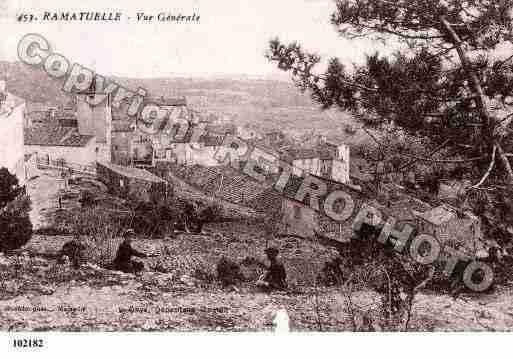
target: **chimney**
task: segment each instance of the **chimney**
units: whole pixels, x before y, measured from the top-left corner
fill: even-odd
[[[55,119],[56,115],[56,111],[57,112],[55,108],[49,108],[48,111],[48,117],[51,119]]]

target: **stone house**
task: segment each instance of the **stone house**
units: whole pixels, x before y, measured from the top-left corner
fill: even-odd
[[[69,127],[63,127],[51,123],[35,125],[25,129],[24,138],[24,145],[26,154],[35,153],[40,161],[48,163],[52,161],[61,161],[84,166],[94,165],[96,161],[101,159],[96,142],[95,137],[90,135],[83,135],[79,133],[77,128]]]
[[[283,157],[285,161],[292,164],[293,168],[293,174],[300,177],[303,172],[342,183],[350,183],[350,151],[349,146],[343,145],[337,145],[325,143],[311,148],[303,148],[289,149]]]
[[[442,204],[425,212],[416,212],[417,222],[417,228],[419,232],[431,235],[439,241],[442,246],[448,246],[455,250],[459,250],[468,255],[473,256],[479,251],[483,249],[483,236],[481,230],[481,223],[479,218],[469,211],[462,211],[450,206],[446,204]]]
[[[101,105],[93,106],[86,101],[96,95],[95,81],[92,81],[90,88],[86,91],[75,94],[74,107],[61,107],[47,110],[44,118],[35,117],[25,129],[24,137],[25,153],[36,153],[39,160],[48,163],[52,161],[66,162],[83,166],[92,166],[98,161],[111,162],[111,148],[112,116],[110,95]]]
[[[112,121],[112,137],[111,141],[112,147],[112,163],[123,165],[127,165],[131,164],[132,144],[132,138],[134,130],[133,126],[131,126],[129,122],[119,121]]]
[[[147,202],[155,198],[163,199],[167,197],[168,186],[166,181],[159,177],[144,169],[133,167],[129,167],[103,162],[97,162],[97,178],[106,185],[110,193],[119,197],[129,199]]]
[[[317,177],[316,178],[326,183],[328,190],[328,194],[337,190],[343,191],[353,199],[355,208],[350,218],[342,223],[338,222],[327,216],[323,210],[317,211],[309,206],[309,200],[308,195],[303,202],[295,199],[295,195],[300,187],[303,179],[299,177],[292,175],[285,187],[283,194],[278,192],[272,188],[265,190],[253,199],[250,204],[253,208],[271,215],[280,217],[281,227],[276,235],[283,236],[296,236],[304,238],[308,238],[325,237],[340,242],[344,242],[350,239],[352,231],[352,221],[365,196],[359,187]],[[343,201],[337,201],[334,206],[335,212],[341,212],[345,205]],[[326,196],[322,196],[320,201],[322,204]]]

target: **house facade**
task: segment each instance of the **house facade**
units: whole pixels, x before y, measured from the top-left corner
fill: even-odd
[[[63,127],[53,124],[40,124],[25,129],[24,138],[24,146],[26,154],[35,154],[40,161],[48,163],[52,161],[61,161],[65,163],[76,164],[83,166],[89,166],[94,164],[97,160],[101,160],[103,157],[99,152],[98,147],[94,136],[86,135],[81,135],[76,128],[70,127]]]
[[[24,184],[28,177],[25,169],[24,130],[25,118],[24,120],[25,103],[23,100],[7,92],[5,82],[0,82],[0,121],[1,125],[0,136],[0,167],[6,167],[11,173],[16,175],[21,185]]]
[[[173,143],[169,145],[165,152],[165,157],[163,158],[156,155],[156,160],[165,160],[174,163],[187,166],[198,165],[208,167],[220,166],[219,160],[216,160],[215,155],[218,150],[219,146],[213,145],[207,145],[201,141],[196,143]]]
[[[474,256],[478,251],[483,249],[482,240],[481,224],[479,218],[469,211],[460,211],[446,204],[443,204],[428,211],[420,213],[416,213],[417,221],[417,228],[419,232],[431,235],[437,239],[442,246],[448,246],[453,249],[462,251],[465,255]]]
[[[283,159],[293,165],[293,174],[297,176],[301,176],[303,172],[342,183],[350,183],[350,153],[349,146],[343,145],[325,144],[310,148],[289,149]]]
[[[136,119],[128,117],[127,112],[128,108],[127,104],[122,104],[121,109],[116,109],[113,113],[111,144],[112,156],[112,162],[117,164],[126,165],[130,164],[141,167],[148,167],[154,165],[154,159],[162,161],[167,160],[166,153],[169,148],[169,143],[173,143],[171,136],[164,141],[163,138],[168,127],[172,128],[186,121],[190,121],[192,111],[187,108],[187,103],[185,97],[177,98],[167,98],[161,97],[159,98],[146,100],[146,103],[151,103],[166,111],[166,116],[159,121],[155,121],[146,129],[140,129],[144,125],[141,118]]]
[[[281,212],[283,228],[282,233],[286,235],[297,236],[307,238],[313,238],[319,235],[340,242],[345,242],[349,241],[352,233],[352,221],[356,213],[352,213],[350,218],[343,222],[335,221],[322,210],[318,211],[312,208],[309,204],[309,200],[303,201],[299,201],[294,198],[301,184],[302,179],[298,177],[291,177],[291,179],[285,188],[281,203]],[[359,208],[365,198],[359,187],[317,177],[320,180],[326,183],[328,189],[327,193],[331,193],[338,190],[346,193],[352,198],[355,208]],[[334,205],[333,210],[337,213],[341,213],[344,209],[345,203],[342,201],[337,201]],[[326,196],[322,196],[320,200],[321,204]]]

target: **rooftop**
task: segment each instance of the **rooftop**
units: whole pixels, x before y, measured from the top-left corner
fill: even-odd
[[[44,122],[47,120],[48,116],[48,115],[47,111],[33,111],[25,114],[26,117],[28,118],[33,122]]]
[[[152,99],[150,101],[155,104],[161,106],[186,106],[187,102],[185,97],[170,98],[166,98],[162,96],[161,97]]]
[[[99,162],[97,163],[125,177],[137,179],[149,182],[158,183],[164,183],[167,182],[163,179],[146,170],[139,168],[122,166],[104,162]]]
[[[122,121],[112,121],[112,132],[132,132],[135,130],[134,129],[130,122]]]
[[[416,215],[421,218],[437,226],[444,224],[456,217],[455,211],[449,207],[445,205],[441,205],[425,212],[419,213],[417,211]]]
[[[10,93],[6,92],[5,95],[5,99],[1,105],[0,103],[0,114],[9,113],[13,109],[25,103],[26,102],[22,99]],[[2,95],[4,94],[3,92]]]
[[[56,146],[83,147],[87,145],[94,137],[90,135],[83,135],[79,134],[78,129],[73,127],[62,127],[53,123],[51,124],[38,124],[24,130],[24,144],[27,145]]]
[[[337,157],[336,151],[333,147],[331,148],[327,146],[321,146],[323,145],[309,148],[294,148],[288,149],[284,155],[284,160],[291,161],[301,159],[312,159],[316,158],[323,159],[333,159]]]

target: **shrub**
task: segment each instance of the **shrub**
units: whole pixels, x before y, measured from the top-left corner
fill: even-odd
[[[0,170],[0,209],[2,209],[10,202],[14,200],[22,193],[23,189],[19,185],[18,179],[13,175],[3,166]]]
[[[162,236],[172,232],[174,223],[177,217],[177,213],[176,209],[164,203],[146,202],[141,202],[135,207],[132,222],[132,226],[138,233],[149,236]]]
[[[93,193],[87,190],[85,190],[81,192],[81,197],[79,201],[81,203],[82,207],[92,207],[90,206],[94,205],[94,197]]]
[[[224,257],[222,257],[217,264],[216,268],[217,278],[223,286],[235,285],[240,282],[245,280],[244,276],[243,276],[239,265],[233,261]]]
[[[23,189],[19,185],[18,179],[5,168],[0,168],[0,251],[12,250],[19,248],[28,242],[32,234],[32,225],[28,214],[30,210],[31,203],[29,197],[23,194]]]

